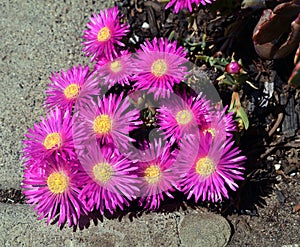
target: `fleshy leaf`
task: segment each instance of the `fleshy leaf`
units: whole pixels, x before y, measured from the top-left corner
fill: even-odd
[[[286,56],[292,52],[298,46],[300,39],[300,0],[294,0],[289,2],[284,3],[277,5],[273,11],[269,9],[265,10],[254,30],[253,38],[254,44],[257,54],[263,58],[268,59],[277,59],[282,58]],[[282,40],[285,34],[288,34],[286,39]]]
[[[300,42],[297,50],[295,54],[294,60],[294,64],[297,64],[300,60]]]
[[[289,85],[290,85],[295,88],[300,88],[300,60],[296,65],[288,81]]]
[[[236,115],[241,118],[244,124],[244,128],[247,129],[248,129],[249,125],[249,122],[248,117],[246,113],[242,107],[241,107],[237,108],[237,110]]]

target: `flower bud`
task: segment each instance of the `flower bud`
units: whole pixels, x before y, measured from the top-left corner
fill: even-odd
[[[238,62],[234,61],[226,65],[225,70],[227,73],[232,74],[239,74],[241,71],[242,67]]]

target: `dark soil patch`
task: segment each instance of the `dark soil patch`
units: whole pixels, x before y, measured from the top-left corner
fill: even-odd
[[[17,203],[24,204],[25,202],[25,197],[22,193],[21,190],[16,190],[18,189],[9,188],[11,189],[0,189],[0,203],[8,203],[13,204]]]

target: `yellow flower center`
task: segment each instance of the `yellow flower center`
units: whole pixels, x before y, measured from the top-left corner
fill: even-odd
[[[195,169],[197,174],[198,174],[205,177],[210,175],[213,174],[216,169],[214,162],[209,158],[207,157],[203,157],[205,158],[201,158],[197,161]]]
[[[111,36],[110,29],[108,27],[104,27],[100,29],[97,35],[97,38],[99,42],[103,42],[109,40]]]
[[[74,83],[69,85],[65,88],[64,93],[65,97],[68,99],[76,98],[78,95],[80,88],[77,84]]]
[[[203,131],[204,134],[209,133],[211,134],[213,138],[216,136],[216,129],[214,128],[208,128]]]
[[[57,194],[65,192],[67,189],[69,184],[69,180],[67,175],[63,172],[54,172],[50,174],[47,180],[47,185],[49,189],[52,193]]]
[[[59,148],[60,147],[62,143],[61,136],[59,133],[55,132],[53,133],[51,133],[47,135],[43,143],[44,147],[47,149],[51,149],[55,147]]]
[[[114,60],[116,61],[111,62],[110,67],[111,71],[115,72],[116,73],[120,71],[121,71],[122,67],[120,62],[118,60]]]
[[[98,116],[97,116],[93,122],[93,128],[96,133],[101,135],[106,134],[110,132],[112,127],[112,121],[110,117],[106,114],[102,114]]]
[[[182,110],[177,113],[175,118],[176,118],[177,123],[183,125],[188,124],[192,119],[192,113],[188,110]]]
[[[114,173],[114,169],[113,168],[109,163],[103,162],[102,163],[96,164],[93,168],[93,172],[95,179],[99,181],[100,182],[105,183],[109,181],[112,177]]]
[[[158,182],[161,176],[161,170],[159,166],[157,165],[150,165],[149,168],[148,166],[144,172],[144,177],[146,181],[150,184],[154,184],[154,183]]]
[[[158,77],[159,77],[163,75],[167,72],[167,68],[168,68],[166,61],[163,59],[160,59],[156,60],[156,61],[152,63],[151,69],[151,73]]]

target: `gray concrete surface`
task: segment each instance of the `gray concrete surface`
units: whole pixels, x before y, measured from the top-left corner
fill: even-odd
[[[37,221],[33,209],[26,205],[16,205],[0,204],[0,216],[1,220],[0,225],[0,246],[91,246],[159,246],[163,244],[167,246],[179,246],[179,240],[176,230],[176,219],[174,215],[165,215],[154,214],[144,215],[140,218],[135,218],[131,223],[125,216],[121,221],[104,219],[103,222],[98,221],[97,227],[92,222],[89,229],[73,231],[73,229],[66,227],[61,230],[55,225],[47,226],[44,221]]]
[[[87,64],[88,59],[83,57],[81,43],[84,28],[92,12],[111,5],[113,1],[96,1],[93,5],[91,1],[69,1],[52,0],[48,1],[30,0],[1,0],[0,5],[1,12],[0,20],[0,103],[0,188],[18,187],[22,178],[21,162],[19,160],[22,147],[21,141],[28,127],[32,127],[34,122],[38,121],[40,115],[44,115],[45,111],[41,107],[45,97],[44,91],[49,80],[48,78],[52,72],[68,68],[79,63]]]
[[[16,205],[0,204],[0,230],[0,245],[3,246],[158,246],[163,243],[168,246],[178,246],[179,242],[176,231],[172,231],[176,228],[176,219],[171,215],[144,215],[141,218],[135,219],[131,222],[126,217],[121,221],[104,219],[103,222],[98,221],[98,225],[91,224],[88,230],[77,230],[75,233],[72,228],[65,227],[61,230],[55,225],[47,226],[44,221],[37,221],[35,214],[29,206],[25,205]]]
[[[166,213],[168,214],[158,213],[143,214],[141,217],[133,218],[131,222],[128,216],[124,216],[120,221],[116,219],[111,220],[104,218],[103,222],[99,221],[96,226],[92,221],[89,227],[82,230],[78,229],[75,231],[71,228],[65,227],[61,230],[55,225],[46,225],[44,220],[38,221],[32,208],[27,205],[22,205],[0,204],[0,246],[33,246],[37,247],[42,246],[103,246],[152,246],[199,246],[203,247],[210,246],[214,247],[221,246],[228,242],[230,235],[230,227],[226,220],[222,217],[211,213],[195,212],[184,215],[184,212]]]

